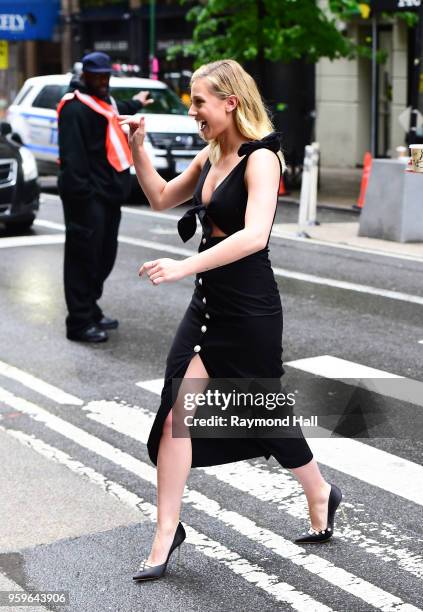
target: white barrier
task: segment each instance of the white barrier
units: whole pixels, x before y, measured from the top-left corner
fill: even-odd
[[[318,165],[319,163],[320,145],[316,142],[305,147],[305,154],[303,166],[300,200],[298,224],[298,235],[304,237],[310,237],[306,231],[306,227],[312,225],[319,225],[316,218],[317,210]]]

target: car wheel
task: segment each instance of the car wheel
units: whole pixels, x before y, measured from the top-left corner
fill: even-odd
[[[8,233],[24,233],[30,230],[33,224],[34,220],[33,220],[28,221],[8,224],[6,228]]]

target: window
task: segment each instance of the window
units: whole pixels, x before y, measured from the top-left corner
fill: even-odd
[[[132,99],[134,95],[142,91],[150,91],[150,97],[155,101],[151,104],[143,107],[142,112],[148,114],[168,114],[187,115],[188,111],[186,107],[174,92],[169,89],[149,88],[121,87],[112,87],[110,93],[117,100],[126,101]]]
[[[22,103],[29,93],[33,88],[34,87],[30,86],[26,88],[23,88],[18,94],[13,103],[14,104],[18,105]]]
[[[68,84],[64,85],[48,85],[44,87],[39,93],[34,100],[32,104],[33,107],[51,109],[55,110],[59,102],[64,94],[68,89]]]

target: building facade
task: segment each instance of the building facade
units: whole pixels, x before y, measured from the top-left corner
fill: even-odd
[[[364,153],[371,150],[372,116],[372,72],[371,61],[365,57],[352,60],[343,59],[330,62],[327,58],[320,60],[316,67],[316,138],[321,146],[323,165],[337,167],[353,167],[362,164]],[[396,147],[405,144],[406,130],[400,122],[400,118],[410,104],[410,93],[409,89],[413,51],[411,31],[402,19],[383,20],[378,26],[378,49],[385,55],[385,60],[377,65],[377,112],[375,121],[376,137],[375,157],[396,157]],[[371,37],[371,25],[363,20],[350,26],[349,34],[357,41],[363,43]]]

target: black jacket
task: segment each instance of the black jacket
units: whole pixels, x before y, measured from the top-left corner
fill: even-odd
[[[118,205],[124,203],[129,196],[131,180],[129,170],[118,172],[107,161],[105,143],[106,139],[107,119],[75,98],[64,105],[60,113],[58,124],[60,167],[58,185],[61,199],[69,201],[87,202],[94,198],[109,203]],[[131,100],[126,102],[116,101],[118,109],[120,114],[133,114],[139,111],[143,106],[141,102],[136,100]],[[72,80],[69,91],[77,89],[83,93],[90,93],[82,83]],[[110,99],[105,100],[110,103]]]

